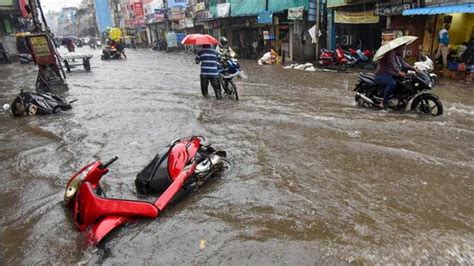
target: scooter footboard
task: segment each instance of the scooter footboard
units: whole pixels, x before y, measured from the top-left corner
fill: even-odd
[[[96,223],[94,225],[91,229],[88,236],[89,242],[94,245],[97,244],[107,235],[113,230],[118,227],[126,223],[134,221],[133,220],[133,219],[128,217],[120,216],[106,216]]]

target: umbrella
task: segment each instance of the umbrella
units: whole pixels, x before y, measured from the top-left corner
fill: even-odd
[[[182,44],[191,45],[202,45],[207,44],[211,45],[212,44],[218,44],[219,42],[218,40],[211,36],[206,34],[190,34],[186,36],[185,37],[181,42]]]
[[[419,37],[411,36],[403,36],[398,38],[397,38],[385,44],[379,48],[374,57],[373,60],[375,62],[382,58],[386,53],[399,47],[404,45],[409,44],[416,40]]]

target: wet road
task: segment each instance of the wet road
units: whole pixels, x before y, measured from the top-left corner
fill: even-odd
[[[255,62],[242,61],[243,68],[248,74],[248,79],[237,81],[241,101],[205,99],[200,96],[198,74],[199,68],[190,54],[168,54],[144,50],[128,51],[128,61],[101,61],[97,50],[92,61],[92,72],[74,71],[67,78],[70,89],[66,94],[71,99],[78,99],[72,111],[55,116],[26,117],[14,119],[0,112],[0,213],[0,264],[66,263],[147,264],[299,264],[345,263],[474,263],[474,211],[473,207],[474,165],[474,92],[472,86],[443,80],[435,92],[441,97],[446,113],[440,118],[422,118],[410,113],[384,113],[360,108],[354,105],[352,89],[356,74],[310,73],[283,69],[278,66],[257,66]],[[120,157],[103,181],[109,197],[136,199],[134,180],[137,173],[168,141],[193,134],[201,134],[226,151],[237,166],[235,175],[221,179],[169,209],[158,220],[148,220],[121,228],[100,248],[87,246],[85,237],[74,229],[69,210],[62,206],[64,187],[69,177],[85,164],[99,158],[106,160],[115,155]],[[19,89],[31,89],[35,78],[34,66],[0,65],[0,103],[11,102]],[[206,240],[205,249],[200,248],[200,240]]]

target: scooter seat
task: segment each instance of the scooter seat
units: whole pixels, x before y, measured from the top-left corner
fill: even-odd
[[[95,194],[91,185],[89,182],[85,182],[80,186],[74,208],[74,220],[80,231],[84,231],[90,226],[94,225],[97,221],[104,217],[109,216],[139,217],[154,218],[158,216],[159,212],[158,208],[154,205],[148,202],[116,199],[109,199],[100,197]]]
[[[359,75],[359,79],[363,82],[371,85],[375,85],[375,74],[369,73],[360,73]]]

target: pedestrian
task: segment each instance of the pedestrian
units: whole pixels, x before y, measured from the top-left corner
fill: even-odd
[[[449,42],[449,34],[448,32],[450,28],[450,24],[448,23],[446,24],[445,24],[444,28],[440,30],[438,35],[439,41],[438,50],[435,56],[435,61],[439,59],[440,55],[442,58],[444,68],[447,68],[447,59],[449,51],[449,46],[448,48]]]
[[[222,99],[221,89],[219,75],[219,53],[215,50],[211,48],[211,45],[206,44],[202,45],[202,49],[198,52],[195,60],[197,64],[201,63],[201,71],[200,76],[201,90],[204,97],[209,97],[208,92],[208,86],[210,82],[213,89],[214,89],[217,100]]]

